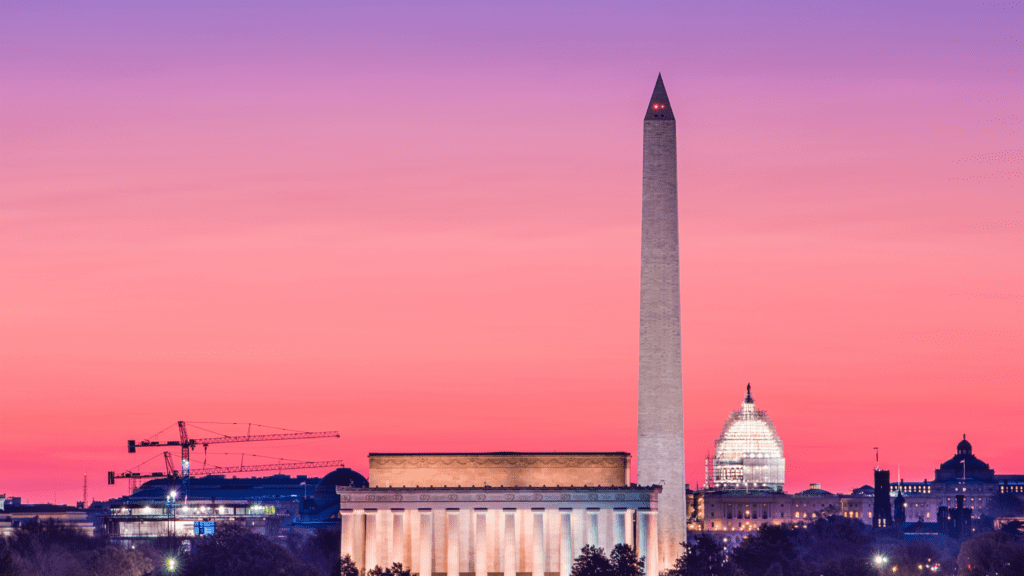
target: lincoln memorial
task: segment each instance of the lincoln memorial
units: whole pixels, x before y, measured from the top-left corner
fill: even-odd
[[[420,576],[569,576],[572,562],[584,545],[599,546],[609,553],[617,543],[635,546],[638,556],[648,559],[647,574],[654,575],[669,567],[657,565],[657,503],[661,487],[629,485],[630,455],[624,452],[599,453],[459,453],[437,454],[369,454],[369,488],[340,487],[341,555],[349,555],[361,571],[398,562]]]

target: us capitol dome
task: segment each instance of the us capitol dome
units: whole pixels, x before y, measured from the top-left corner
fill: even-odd
[[[771,420],[765,411],[756,409],[748,383],[747,393],[740,410],[732,412],[726,420],[720,437],[716,440],[713,467],[714,488],[718,490],[725,490],[781,492],[784,484],[785,464],[783,453],[783,444]]]

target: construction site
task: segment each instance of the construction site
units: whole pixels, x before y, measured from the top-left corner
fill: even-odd
[[[341,460],[305,461],[243,453],[231,453],[240,456],[238,465],[213,465],[207,463],[210,445],[340,438],[338,431],[303,432],[248,423],[244,434],[224,434],[198,426],[213,424],[240,426],[236,423],[211,423],[178,421],[175,439],[159,440],[176,426],[171,426],[145,439],[126,441],[129,455],[156,449],[152,457],[125,471],[107,473],[107,483],[127,482],[126,496],[89,506],[97,528],[114,540],[129,546],[140,540],[168,537],[191,539],[212,535],[225,523],[244,523],[252,530],[271,537],[288,527],[312,529],[337,525],[340,499],[335,488],[342,486],[359,488],[368,486],[366,478],[345,466]],[[284,470],[327,469],[325,476],[287,475]],[[274,471],[274,475],[242,477],[238,474]],[[144,467],[161,465],[163,470],[143,472]],[[190,430],[202,430],[203,438],[190,434]]]

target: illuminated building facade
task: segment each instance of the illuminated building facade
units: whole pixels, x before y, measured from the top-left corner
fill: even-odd
[[[713,488],[722,491],[755,491],[782,492],[785,478],[785,461],[782,441],[766,411],[756,409],[748,383],[747,393],[740,410],[731,413],[724,424],[722,432],[715,444],[715,454],[713,468]]]
[[[646,572],[652,576],[669,567],[658,564],[658,503],[661,486],[640,487],[629,483],[629,453],[497,453],[370,454],[369,488],[336,487],[340,502],[341,554],[349,556],[361,571],[398,562],[422,575],[475,576],[569,576],[573,562],[586,544],[610,550],[617,544],[632,545],[639,556],[647,559]]]
[[[967,538],[976,531],[983,514],[992,519],[996,527],[1015,519],[999,517],[995,501],[1002,495],[1012,495],[1024,500],[1024,475],[998,475],[986,464],[974,456],[970,443],[964,439],[958,445],[954,457],[940,465],[933,481],[909,482],[901,480],[890,483],[888,470],[875,470],[875,486],[865,485],[847,494],[834,494],[821,489],[820,485],[812,484],[810,489],[792,495],[779,492],[709,489],[693,492],[689,528],[690,535],[702,533],[712,536],[730,548],[756,532],[762,524],[805,526],[819,519],[834,516],[856,519],[872,526],[902,530],[909,534],[945,534],[958,539]]]

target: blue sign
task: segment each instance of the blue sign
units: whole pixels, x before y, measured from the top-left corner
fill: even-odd
[[[212,521],[194,521],[194,533],[197,535],[206,536],[210,536],[214,535],[215,531],[215,523]]]

